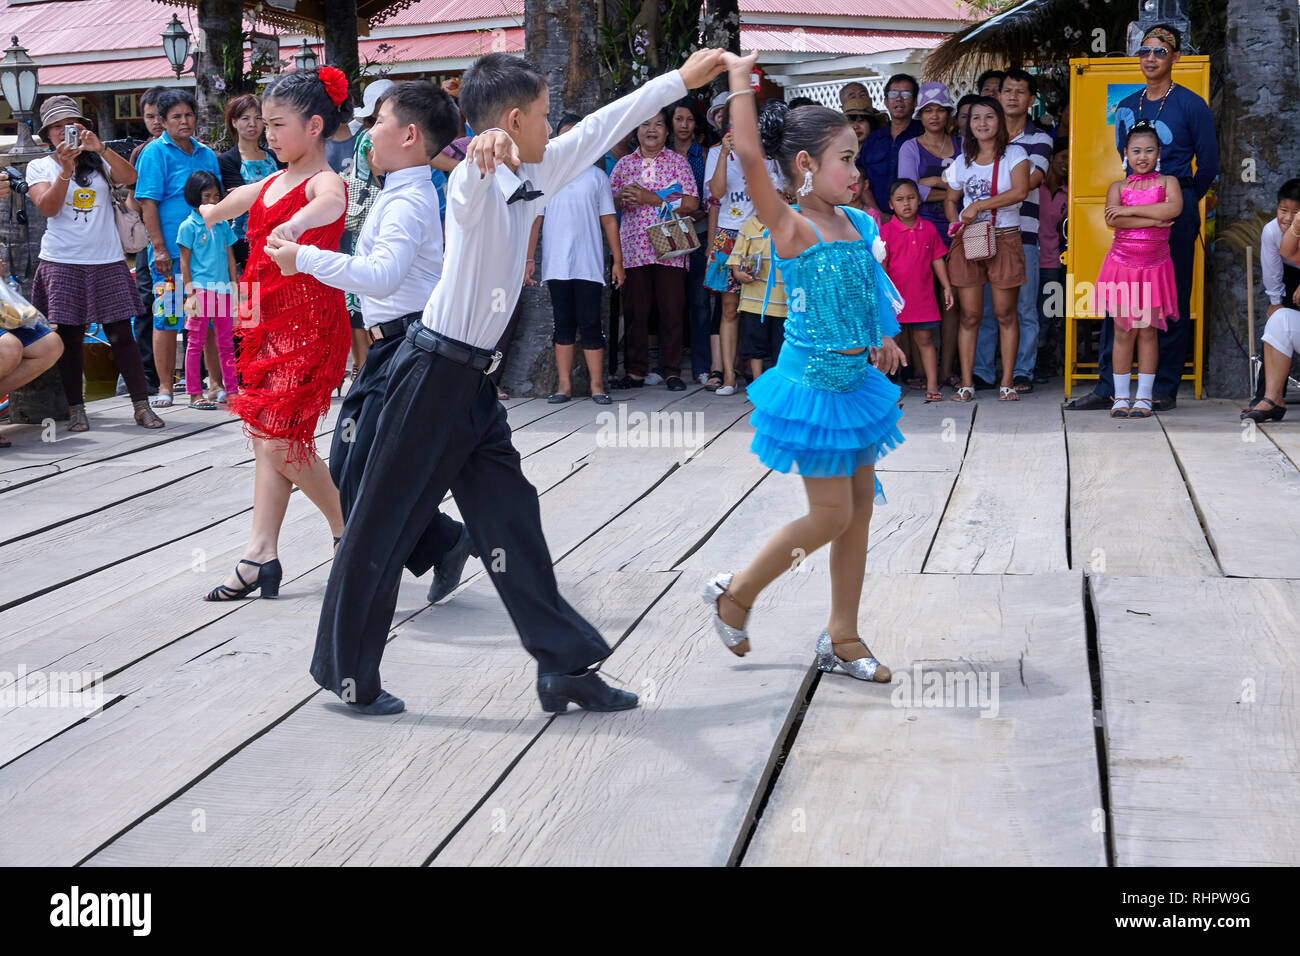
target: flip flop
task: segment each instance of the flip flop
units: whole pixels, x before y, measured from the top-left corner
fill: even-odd
[[[158,408],[164,408],[173,406],[173,395],[159,392],[159,394],[150,400],[151,407]]]
[[[0,448],[7,448],[12,447],[12,442],[3,436],[0,436]]]
[[[941,391],[928,391],[927,389],[925,396],[925,403],[939,402],[943,400],[943,396]]]
[[[192,409],[208,411],[213,410],[218,410],[220,407],[217,402],[206,399],[202,399],[198,401],[192,401],[186,406]]]

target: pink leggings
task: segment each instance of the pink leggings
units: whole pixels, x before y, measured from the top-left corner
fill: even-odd
[[[185,363],[186,393],[192,396],[202,393],[202,382],[200,372],[200,362],[210,321],[214,331],[220,359],[221,371],[225,390],[230,393],[238,391],[234,357],[233,330],[234,320],[232,295],[200,289],[197,293],[198,303],[198,314],[186,318],[185,327],[188,333]]]

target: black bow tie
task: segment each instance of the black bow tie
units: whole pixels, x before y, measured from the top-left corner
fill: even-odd
[[[506,200],[508,205],[518,201],[532,201],[542,196],[544,192],[534,189],[530,181],[524,180],[511,196]]]

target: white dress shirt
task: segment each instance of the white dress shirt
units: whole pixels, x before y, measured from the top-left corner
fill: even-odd
[[[540,198],[509,203],[492,174],[482,177],[476,164],[464,161],[451,172],[446,189],[446,261],[444,275],[425,305],[423,323],[443,336],[483,349],[493,349],[506,329],[521,291],[530,226],[548,201],[642,122],[687,93],[679,72],[673,69],[596,112],[547,144],[541,163],[520,165],[516,175],[544,193]]]
[[[1283,261],[1280,252],[1280,244],[1282,237],[1282,230],[1275,217],[1262,228],[1260,258],[1265,292],[1271,305],[1285,304],[1289,309],[1294,304],[1289,302],[1283,303],[1283,298],[1285,293]],[[1296,262],[1289,262],[1293,267],[1300,268]]]
[[[321,249],[308,245],[298,248],[295,267],[326,285],[359,295],[365,328],[370,328],[410,313],[423,311],[442,275],[443,239],[437,194],[427,164],[388,172],[383,186],[360,231],[352,255]]]

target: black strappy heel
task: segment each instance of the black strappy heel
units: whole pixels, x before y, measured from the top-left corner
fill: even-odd
[[[235,575],[243,587],[231,588],[222,584],[205,595],[205,601],[220,601],[241,600],[260,588],[262,598],[277,598],[282,576],[282,568],[277,558],[261,564],[243,558],[236,564]],[[257,578],[251,583],[243,578],[239,571],[239,566],[245,564],[258,568]]]

